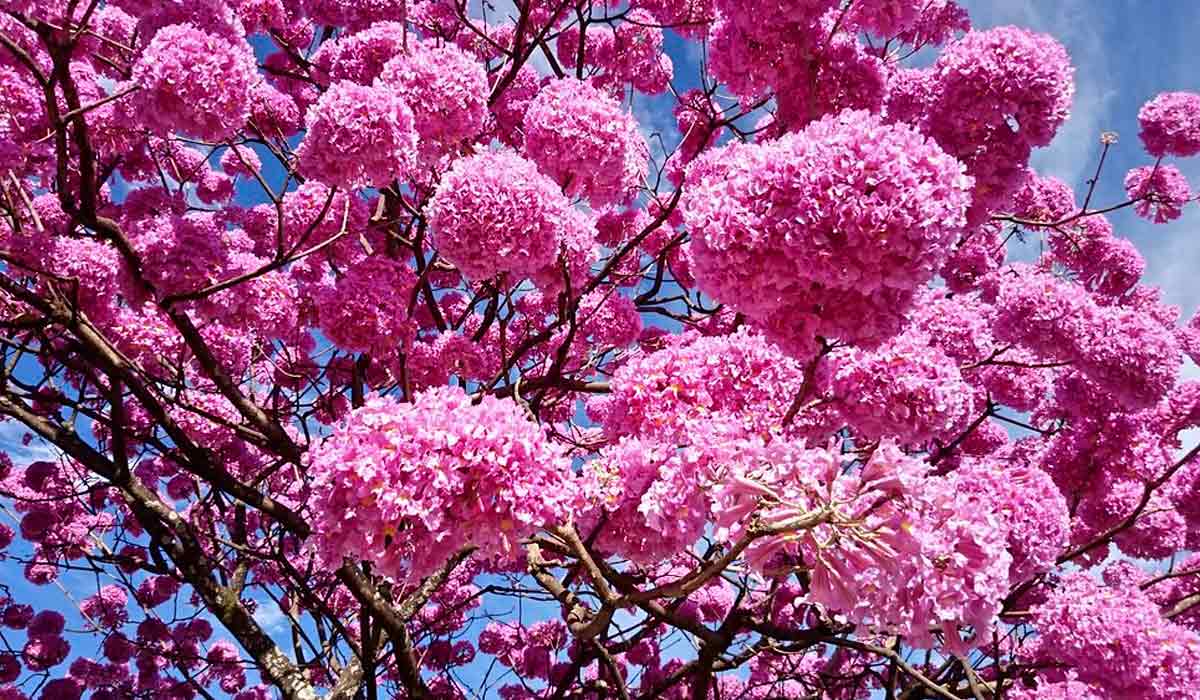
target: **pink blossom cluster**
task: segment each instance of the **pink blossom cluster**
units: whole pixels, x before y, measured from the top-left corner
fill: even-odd
[[[774,92],[778,104],[777,118],[784,124],[802,125],[825,114],[844,109],[878,110],[883,102],[886,63],[857,36],[860,31],[871,32],[918,46],[944,42],[954,31],[967,29],[965,13],[952,2],[922,2],[910,0],[856,3],[843,9],[835,2],[822,0],[798,2],[716,2],[718,12],[710,31],[710,70],[747,105]]]
[[[1189,157],[1200,153],[1200,94],[1191,92],[1166,92],[1157,96],[1143,105],[1138,114],[1141,141],[1149,154],[1156,157],[1171,156]]]
[[[705,337],[691,334],[669,339],[661,350],[633,355],[615,372],[611,380],[612,394],[588,401],[588,412],[611,436],[672,437],[684,434],[699,422],[712,421],[732,426],[751,435],[764,434],[780,428],[791,401],[791,392],[798,391],[804,380],[804,369],[800,362],[785,355],[760,334],[743,330],[732,335]]]
[[[220,225],[212,213],[194,213],[182,216],[161,216],[139,223],[132,231],[133,245],[147,265],[147,276],[161,295],[193,291],[207,286],[221,279],[229,263],[228,256],[232,237]]]
[[[1090,291],[1099,295],[1114,296],[1124,295],[1136,285],[1145,269],[1146,262],[1131,241],[1116,235],[1109,221],[1101,215],[1091,215],[1057,228],[1048,236],[1049,252],[1045,259],[1060,265],[1077,276],[1078,280]]]
[[[633,199],[648,174],[649,151],[635,119],[617,101],[586,82],[572,79],[560,79],[544,87],[530,103],[523,119],[524,152],[543,172],[560,185],[569,196],[581,196],[598,208],[614,204],[624,204]]]
[[[811,51],[818,41],[817,20],[835,5],[834,0],[801,1],[789,2],[713,0],[717,13],[710,31],[710,43],[713,54],[711,65],[714,75],[745,103],[767,93],[771,86],[788,82],[791,76],[789,56],[803,56],[805,50]]]
[[[927,464],[900,451],[892,442],[881,443],[859,469],[847,470],[836,442],[821,450],[778,440],[732,466],[715,493],[717,537],[733,539],[743,535],[749,515],[773,534],[752,544],[746,556],[756,567],[768,571],[780,556],[797,556],[810,567],[810,599],[868,628],[905,635],[911,645],[932,646],[931,626],[944,634],[948,649],[964,649],[959,626],[985,629],[993,622],[1008,582],[1012,558],[1005,547],[1006,529],[981,496],[959,492],[952,480],[926,476]]]
[[[620,347],[629,345],[638,339],[643,329],[643,322],[634,300],[629,297],[614,291],[597,290],[584,297],[581,301],[579,310],[580,328],[577,332],[590,348]]]
[[[297,152],[300,170],[305,174],[332,187],[349,188],[382,186],[406,173],[414,166],[418,139],[413,114],[408,105],[397,92],[386,87],[362,86],[345,80],[333,84],[308,111],[305,121],[306,135]]]
[[[921,13],[906,27],[899,33],[898,38],[905,43],[915,47],[943,44],[956,34],[970,30],[971,25],[967,11],[954,0],[930,0],[924,4]]]
[[[809,69],[780,80],[776,88],[777,111],[771,128],[775,131],[787,130],[808,123],[817,115],[832,114],[842,110],[852,109],[878,112],[885,99],[885,63],[850,33],[836,31],[837,20],[827,14],[816,26],[816,35],[821,38],[816,46],[806,49],[816,53],[810,60]]]
[[[401,20],[403,8],[387,0],[303,0],[298,5],[308,17],[317,23],[360,28],[376,22]]]
[[[127,603],[128,599],[124,589],[116,585],[110,584],[104,586],[94,595],[83,600],[80,606],[80,612],[93,624],[103,629],[112,629],[123,625],[128,619]]]
[[[39,142],[39,132],[43,132],[48,123],[36,83],[13,67],[0,65],[0,86],[4,90],[0,102],[6,114],[14,116],[0,120],[0,162],[9,167],[21,171],[33,164],[45,161],[49,153],[47,144]],[[21,114],[20,120],[14,117]]]
[[[43,610],[30,617],[24,627],[27,636],[27,640],[21,652],[25,666],[32,671],[45,671],[62,663],[70,652],[71,645],[62,635],[65,628],[65,620],[61,613],[51,610]]]
[[[921,334],[908,332],[896,336],[872,351],[853,350],[833,357],[821,367],[822,379],[842,420],[861,438],[869,441],[891,436],[904,444],[920,444],[936,438],[946,442],[954,439],[973,417],[974,398],[972,389],[964,380],[956,363]]]
[[[1029,169],[1021,185],[1012,196],[1012,210],[1015,216],[1030,222],[1054,223],[1075,213],[1079,208],[1072,188],[1057,178],[1050,176],[1043,176]]]
[[[939,133],[948,134],[955,126],[971,133],[1007,128],[1019,133],[1020,140],[1029,146],[1046,146],[1068,116],[1074,92],[1073,73],[1066,49],[1052,37],[1009,26],[969,32],[962,39],[949,45],[939,56],[934,69],[939,76],[938,105],[956,105],[952,114],[934,112]],[[1008,120],[1014,121],[1016,126],[1008,126]]]
[[[1185,602],[1200,592],[1200,555],[1193,554],[1175,562],[1173,568],[1165,572],[1166,576],[1159,575],[1160,580],[1156,582],[1150,581],[1143,582],[1144,575],[1134,582],[1144,587],[1148,594],[1162,609],[1170,610],[1175,606]],[[1193,608],[1171,619],[1175,623],[1189,628],[1193,631],[1200,633],[1200,611]]]
[[[1200,380],[1185,380],[1184,356],[1200,361],[1200,314],[1189,320],[1143,277],[1151,265],[1119,223],[1132,212],[1157,223],[1186,220],[1196,197],[1175,158],[1200,154],[1200,94],[1164,92],[1141,108],[1143,157],[1110,202],[1114,175],[1102,167],[1085,194],[1030,167],[1070,115],[1075,69],[1059,41],[1015,27],[974,30],[954,0],[518,0],[510,8],[451,0],[49,0],[0,0],[0,310],[6,374],[0,385],[0,567],[0,699],[363,697],[529,700],[625,698],[781,700],[940,696],[1122,700],[1200,697],[1200,457],[1188,432],[1200,428]],[[697,59],[698,84],[672,70],[683,55]],[[1127,155],[1101,136],[1102,166]]]
[[[690,38],[698,38],[704,35],[707,27],[715,16],[714,0],[637,0],[631,4],[634,8],[646,11],[657,20],[653,23],[669,28],[683,36]]]
[[[139,117],[152,129],[163,134],[178,132],[206,140],[221,141],[231,136],[245,124],[250,110],[251,89],[259,79],[251,47],[243,40],[215,35],[190,24],[179,24],[165,27],[156,32],[132,68],[132,82],[140,89],[133,97]]]
[[[539,527],[552,524],[565,516],[573,500],[568,463],[559,449],[548,441],[544,432],[514,402],[485,396],[478,403],[460,389],[442,386],[419,393],[411,404],[373,395],[309,454],[309,469],[313,477],[313,519],[322,556],[337,567],[345,555],[373,562],[382,573],[399,579],[424,576],[442,564],[445,554],[468,545],[477,545],[486,556],[514,557],[518,541]]]
[[[1106,391],[1123,406],[1135,409],[1152,405],[1164,396],[1175,382],[1181,361],[1180,352],[1171,330],[1147,315],[1127,306],[1098,304],[1082,286],[1060,280],[1046,273],[1016,266],[1007,273],[999,275],[994,332],[999,340],[1020,343],[1047,360],[1069,362]]]
[[[546,268],[555,266],[561,246],[580,239],[590,240],[594,234],[584,215],[573,207],[550,178],[538,172],[534,163],[509,150],[483,152],[457,160],[443,178],[430,204],[430,224],[435,245],[441,254],[470,279],[482,280],[503,274],[526,277],[543,272]]]
[[[582,520],[585,529],[605,523],[596,542],[602,550],[649,565],[688,548],[699,538],[711,516],[711,504],[704,487],[713,454],[699,445],[679,449],[672,445],[634,438],[621,438],[585,466],[581,488],[593,507]]]
[[[1158,606],[1136,586],[1107,587],[1084,573],[1071,573],[1059,581],[1045,601],[1033,610],[1033,623],[1039,635],[1032,657],[1047,663],[1046,679],[1052,682],[1072,680],[1091,686],[1092,692],[1102,698],[1138,697],[1150,700],[1193,696],[1200,692],[1200,640],[1196,633],[1163,618]],[[1062,678],[1068,672],[1073,674],[1073,679]]]
[[[532,679],[550,679],[553,672],[562,670],[555,667],[555,657],[567,646],[568,636],[566,627],[560,621],[546,620],[527,626],[491,622],[479,633],[479,651],[495,656],[502,665],[512,669],[520,676]]]
[[[671,164],[674,169],[670,174],[677,185],[683,174],[682,168],[692,161],[706,149],[715,144],[719,134],[714,125],[721,110],[719,105],[698,90],[692,90],[681,95],[679,102],[673,111],[681,140],[676,157],[672,159]]]
[[[523,120],[533,100],[538,94],[546,82],[532,66],[525,65],[520,68],[508,89],[503,92],[498,100],[490,106],[489,130],[503,143],[518,150],[524,144],[524,131]]]
[[[322,333],[332,342],[346,350],[369,353],[378,358],[387,358],[407,347],[416,336],[417,326],[411,315],[415,302],[416,274],[405,264],[381,255],[373,255],[347,268],[332,286],[320,288],[314,301]]]
[[[220,160],[221,170],[230,175],[240,175],[251,179],[262,170],[262,161],[258,154],[251,148],[235,146],[227,149],[222,153]]]
[[[1152,408],[1132,412],[1112,406],[1108,396],[1077,373],[1068,373],[1058,380],[1053,402],[1041,408],[1038,415],[1069,416],[1067,427],[1042,444],[1029,444],[1019,457],[1036,459],[1040,467],[1052,476],[1059,487],[1076,501],[1071,524],[1072,544],[1087,543],[1128,516],[1143,502],[1146,482],[1162,476],[1174,460],[1173,454],[1178,445],[1172,432],[1187,424],[1195,389],[1185,386]],[[1160,558],[1185,545],[1189,538],[1187,525],[1196,515],[1187,505],[1195,488],[1195,473],[1187,470],[1165,488],[1151,494],[1145,514],[1112,538],[1120,550],[1136,557]],[[1108,406],[1097,415],[1091,415],[1093,406]],[[1102,556],[1103,551],[1093,550],[1092,557]]]
[[[276,207],[268,205],[260,205],[246,213],[243,223],[247,233],[254,242],[254,253],[264,257],[273,256],[281,242],[285,249],[307,250],[334,241],[321,255],[313,255],[297,261],[289,270],[292,276],[304,281],[313,282],[322,276],[321,260],[329,259],[339,265],[349,265],[361,258],[364,254],[360,236],[369,236],[367,222],[369,213],[367,202],[344,191],[337,191],[319,182],[310,180],[283,195],[281,204],[283,222],[278,221]]]
[[[265,82],[260,82],[251,89],[250,98],[250,127],[264,138],[287,138],[297,133],[303,125],[303,114],[295,98],[288,94]]]
[[[992,273],[1001,267],[1007,256],[1006,243],[999,225],[990,221],[970,228],[961,236],[939,273],[949,290],[960,293],[975,289]]]
[[[1002,206],[1006,196],[1021,184],[1032,148],[1047,145],[1069,114],[1074,93],[1073,70],[1066,49],[1053,38],[1008,25],[983,31],[972,31],[946,47],[932,68],[928,93],[914,123],[918,123],[949,153],[963,161],[975,180],[976,208]]]
[[[1182,207],[1192,199],[1191,189],[1186,177],[1174,165],[1160,164],[1155,166],[1144,166],[1130,170],[1126,175],[1124,182],[1125,189],[1130,198],[1140,200],[1134,210],[1142,217],[1159,224],[1178,219],[1182,214]]]
[[[1067,500],[1048,474],[1035,466],[1018,463],[1005,463],[996,458],[969,460],[953,472],[951,478],[959,492],[978,495],[982,502],[990,505],[995,515],[1007,531],[1007,548],[1012,558],[1009,579],[1014,586],[1052,568],[1067,545],[1070,532],[1070,520]]]
[[[964,29],[965,14],[955,3],[948,0],[870,0],[852,5],[845,22],[881,37],[899,37],[906,43],[917,45],[942,42],[950,29]],[[918,36],[923,41],[913,41]]]
[[[448,151],[452,153],[459,145],[472,139],[482,131],[487,114],[488,78],[483,65],[454,45],[438,46],[414,42],[407,53],[401,52],[385,64],[379,73],[377,84],[384,89],[399,96],[412,110],[423,153],[432,156]]]
[[[695,183],[682,202],[684,217],[692,236],[697,278],[702,289],[761,323],[795,352],[810,354],[818,336],[876,343],[899,329],[898,315],[910,304],[913,292],[935,275],[964,225],[971,180],[963,174],[962,166],[909,126],[885,124],[866,112],[846,112],[817,121],[799,132],[759,145],[730,147],[712,152],[689,166],[689,179]]]
[[[404,25],[399,22],[383,21],[374,24],[360,31],[324,42],[310,59],[327,75],[330,82],[347,80],[363,85],[370,85],[381,73],[385,64],[401,52],[406,42]],[[415,45],[417,41],[417,36],[408,36],[409,40]]]

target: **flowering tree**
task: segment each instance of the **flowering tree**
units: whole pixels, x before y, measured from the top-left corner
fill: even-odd
[[[1145,165],[1125,175],[1126,201],[1093,201],[1114,136],[1102,137],[1095,176],[1082,193],[1027,166],[1068,116],[1074,88],[1069,56],[1053,38],[1010,26],[978,31],[951,0],[520,0],[507,9],[456,0],[3,0],[0,4],[0,412],[14,437],[0,467],[0,698],[500,699],[1200,698],[1200,557],[1200,461],[1182,450],[1180,432],[1200,425],[1200,383],[1179,379],[1185,355],[1200,360],[1200,329],[1139,281],[1145,262],[1104,216],[1124,206],[1157,223],[1176,219],[1195,197],[1171,159],[1200,154],[1200,94],[1163,93],[1139,112]]]

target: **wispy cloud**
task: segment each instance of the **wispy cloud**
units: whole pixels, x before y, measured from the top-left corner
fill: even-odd
[[[27,445],[24,440],[29,433],[28,427],[15,421],[0,422],[0,448],[12,461],[17,467],[23,467],[35,461],[50,461],[58,458],[58,453],[54,448],[37,438],[32,439]]]

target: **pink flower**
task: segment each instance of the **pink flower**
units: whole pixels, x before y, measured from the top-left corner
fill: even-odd
[[[822,365],[823,379],[843,420],[858,437],[870,441],[886,436],[895,438],[904,444],[919,444],[935,438],[948,442],[954,439],[974,416],[973,393],[960,374],[957,364],[918,333],[907,332],[891,339],[878,349],[868,352],[852,350]]]
[[[759,322],[791,352],[805,356],[816,350],[816,336],[876,343],[897,331],[914,292],[937,272],[964,225],[971,183],[960,164],[908,125],[886,125],[871,114],[849,111],[811,123],[804,131],[758,145],[737,145],[709,152],[688,166],[689,186],[681,204],[692,239],[696,278],[701,289]]]
[[[1192,194],[1187,178],[1174,166],[1167,164],[1159,164],[1155,166],[1144,166],[1130,170],[1125,176],[1124,185],[1127,193],[1131,199],[1140,199],[1134,209],[1139,215],[1156,223],[1165,223],[1179,218],[1182,214],[1182,207],[1190,201]]]
[[[447,554],[469,544],[478,546],[484,556],[513,556],[519,539],[561,518],[574,499],[567,460],[515,402],[485,396],[478,404],[459,389],[439,386],[416,395],[412,403],[400,403],[391,398],[371,397],[363,408],[355,409],[331,437],[315,447],[309,455],[317,547],[330,562],[340,562],[344,555],[374,561],[380,572],[402,580],[407,572],[419,578],[442,564]]]
[[[533,99],[524,117],[524,153],[545,173],[561,186],[569,196],[583,196],[595,207],[628,203],[642,185],[648,171],[649,152],[635,119],[614,100],[585,82],[572,79],[554,80]]]
[[[61,613],[51,610],[43,610],[34,615],[28,624],[27,631],[28,636],[32,637],[47,636],[53,636],[61,634],[65,627],[65,619]]]
[[[307,133],[296,152],[301,172],[329,186],[349,189],[382,186],[410,171],[415,164],[417,139],[412,112],[401,96],[386,88],[361,86],[347,81],[339,81],[331,86],[308,111],[305,121]]]
[[[1146,698],[1152,700],[1193,696],[1200,690],[1200,638],[1195,633],[1164,619],[1155,603],[1136,587],[1108,588],[1084,573],[1072,573],[1061,580],[1045,602],[1034,609],[1033,622],[1041,638],[1037,647],[1040,658],[1056,669],[1055,677],[1069,670],[1080,681],[1090,683],[1117,696]]]
[[[483,129],[487,114],[488,78],[483,65],[457,47],[450,45],[437,46],[413,40],[407,53],[399,53],[384,65],[376,81],[377,85],[398,95],[413,111],[416,130],[420,138],[422,153],[429,157],[455,152],[458,146],[475,138]]]
[[[7,652],[5,653],[0,653],[0,684],[6,684],[14,682],[19,678],[21,670],[21,664],[16,654]]]
[[[353,265],[344,271],[333,286],[323,288],[314,300],[319,318],[319,326],[328,339],[344,349],[356,352],[368,352],[381,359],[390,357],[410,344],[418,331],[410,310],[418,300],[413,296],[417,278],[410,266],[377,253]]]
[[[124,589],[119,586],[110,584],[102,587],[98,593],[85,599],[80,606],[80,612],[93,623],[102,628],[111,629],[123,625],[128,618],[128,612],[126,608],[128,600]]]
[[[63,663],[70,651],[70,644],[62,637],[57,634],[39,636],[31,636],[24,646],[22,653],[26,666],[33,671],[44,671]]]
[[[556,264],[561,244],[577,240],[590,241],[594,236],[590,224],[581,213],[574,209],[551,180],[537,171],[535,164],[508,150],[480,153],[456,161],[443,178],[429,206],[429,218],[435,248],[469,278],[482,281],[504,273],[521,278],[536,275]]]
[[[223,152],[220,161],[222,171],[231,175],[240,175],[251,178],[262,169],[261,161],[258,155],[253,149],[246,147],[233,146]]]
[[[1139,134],[1147,152],[1152,156],[1161,157],[1170,155],[1184,157],[1200,154],[1200,94],[1189,92],[1168,92],[1160,94],[1143,105],[1138,115],[1141,130]]]
[[[164,27],[155,34],[132,69],[132,81],[140,90],[131,99],[136,101],[139,116],[153,129],[164,135],[177,131],[206,140],[221,141],[235,134],[245,123],[250,111],[250,89],[259,80],[252,50],[244,40],[236,40],[208,33],[191,24],[178,24]]]

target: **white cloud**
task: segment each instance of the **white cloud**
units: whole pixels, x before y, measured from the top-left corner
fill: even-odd
[[[43,441],[35,437],[28,445],[24,444],[24,437],[31,432],[26,426],[14,420],[10,420],[0,423],[0,450],[3,450],[17,467],[23,467],[35,461],[53,461],[58,459],[59,455],[57,450]]]
[[[268,599],[260,600],[253,614],[255,621],[269,634],[276,634],[282,632],[288,628],[290,621],[287,616],[274,601]]]

